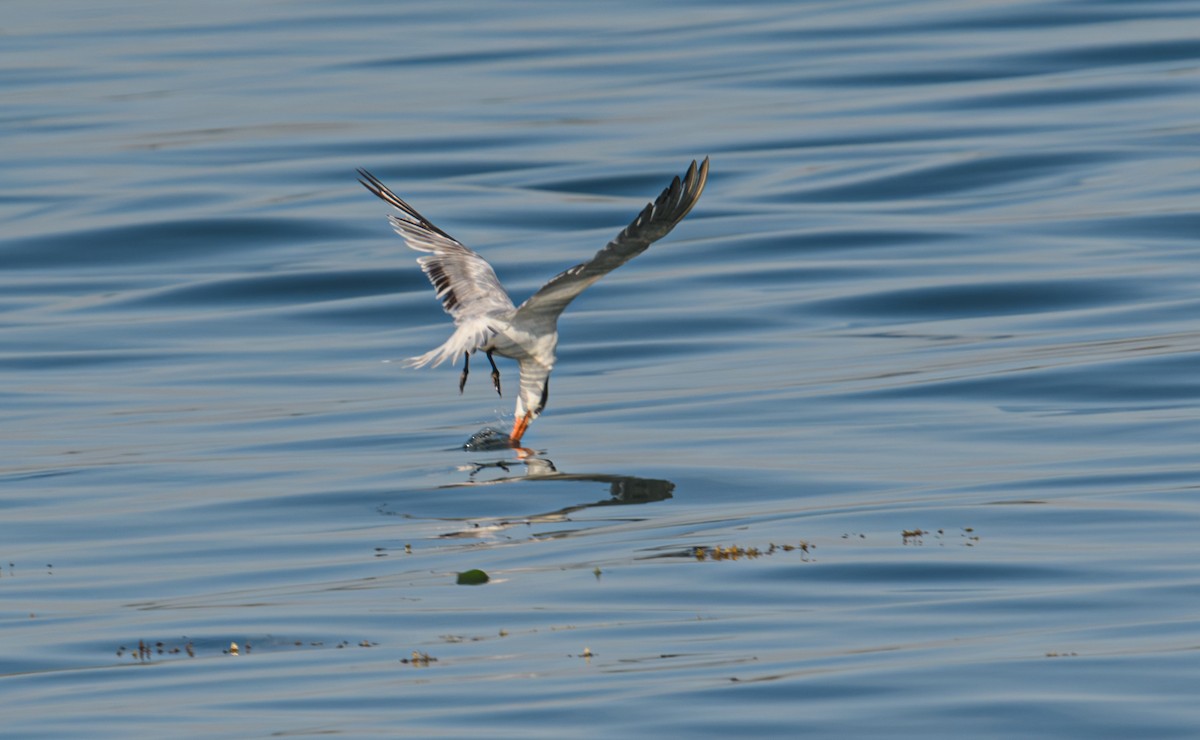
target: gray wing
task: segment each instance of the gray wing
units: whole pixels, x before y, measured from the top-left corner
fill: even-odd
[[[536,293],[518,308],[518,317],[555,319],[575,297],[602,277],[647,249],[649,245],[668,234],[694,207],[706,184],[710,160],[706,157],[700,167],[694,160],[682,180],[677,176],[652,204],[648,204],[639,216],[590,260],[570,268],[551,279]]]
[[[457,326],[493,313],[513,310],[514,305],[487,261],[426,219],[366,170],[358,169],[361,184],[377,196],[400,211],[400,215],[389,215],[388,219],[395,230],[413,250],[429,253],[417,259],[419,265],[431,281],[446,312],[453,317]]]

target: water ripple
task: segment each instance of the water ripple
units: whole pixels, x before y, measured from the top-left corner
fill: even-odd
[[[1197,239],[1196,9],[1189,3],[1009,2],[582,4],[507,3],[162,4],[62,2],[8,6],[0,76],[7,85],[0,288],[0,489],[0,649],[9,736],[90,736],[311,734],[459,736],[913,736],[964,725],[976,736],[1191,736],[1197,727],[1195,550],[1200,352]],[[497,398],[479,357],[460,396],[460,366],[413,370],[391,361],[436,347],[453,329],[414,259],[353,173],[367,167],[433,221],[490,260],[517,301],[602,247],[689,161],[711,154],[713,174],[700,205],[667,237],[581,295],[564,316],[549,404],[518,449],[464,443],[512,424],[512,390]],[[457,586],[458,572],[486,570],[485,586]],[[498,359],[506,390],[515,387],[515,366]]]

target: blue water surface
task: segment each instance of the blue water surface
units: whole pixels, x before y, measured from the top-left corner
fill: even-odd
[[[703,2],[631,3],[302,1],[175,3],[17,0],[3,19],[0,203],[0,676],[6,736],[23,737],[445,736],[450,737],[1193,737],[1200,722],[1194,689],[1200,665],[1200,461],[1200,8],[1189,2]],[[462,447],[481,428],[511,426],[513,397],[496,398],[480,357],[461,397],[457,367],[409,371],[399,361],[437,347],[453,328],[380,203],[354,181],[365,166],[441,227],[486,256],[518,303],[555,273],[595,253],[691,162],[710,155],[712,174],[701,203],[671,235],[582,295],[563,316],[549,405],[524,438],[534,453]],[[469,568],[488,572],[486,586],[456,585]],[[515,389],[516,366],[500,361],[507,388]]]

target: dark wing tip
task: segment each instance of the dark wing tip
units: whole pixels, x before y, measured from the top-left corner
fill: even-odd
[[[378,178],[364,168],[355,168],[359,176],[358,182],[375,195],[390,204],[395,205],[391,198],[396,198],[391,192]]]
[[[687,216],[698,201],[707,183],[710,159],[707,155],[698,166],[696,160],[693,160],[684,176],[678,197],[679,212],[674,216],[674,221],[677,223]],[[681,183],[677,176],[668,192],[677,188]]]
[[[707,182],[710,162],[710,158],[707,155],[700,164],[697,173],[697,164],[694,160],[689,168],[686,179],[689,184],[689,189],[695,189],[697,196],[703,190]]]
[[[666,225],[666,230],[652,241],[663,235],[686,217],[696,204],[706,184],[709,170],[709,158],[705,157],[701,164],[693,160],[683,177],[675,176],[670,183],[653,202],[648,204],[633,222],[624,230],[623,234],[642,228],[655,220]]]
[[[696,176],[693,186],[698,194],[706,187],[709,171],[710,159],[706,156],[700,165],[699,171]],[[693,167],[696,165],[693,161]]]
[[[375,195],[400,211],[410,220],[422,228],[442,236],[453,241],[457,241],[423,216],[414,208],[394,193],[375,176],[363,168],[357,168],[356,170],[360,176],[359,183]]]

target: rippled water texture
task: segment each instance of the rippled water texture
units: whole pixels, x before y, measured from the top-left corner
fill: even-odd
[[[0,682],[8,737],[258,737],[285,735],[533,737],[956,736],[1191,737],[1197,728],[1200,333],[1200,149],[1200,10],[1191,2],[419,3],[370,2],[17,2],[3,14],[0,290]],[[440,345],[452,328],[380,203],[355,182],[355,167],[368,168],[441,227],[488,257],[518,302],[611,238],[692,159],[708,155],[713,173],[699,206],[669,237],[586,292],[565,314],[549,407],[524,438],[536,456],[462,444],[484,428],[512,425],[512,397],[496,398],[481,357],[461,397],[457,369],[405,370],[398,361]],[[459,572],[484,570],[488,584],[457,585]]]

